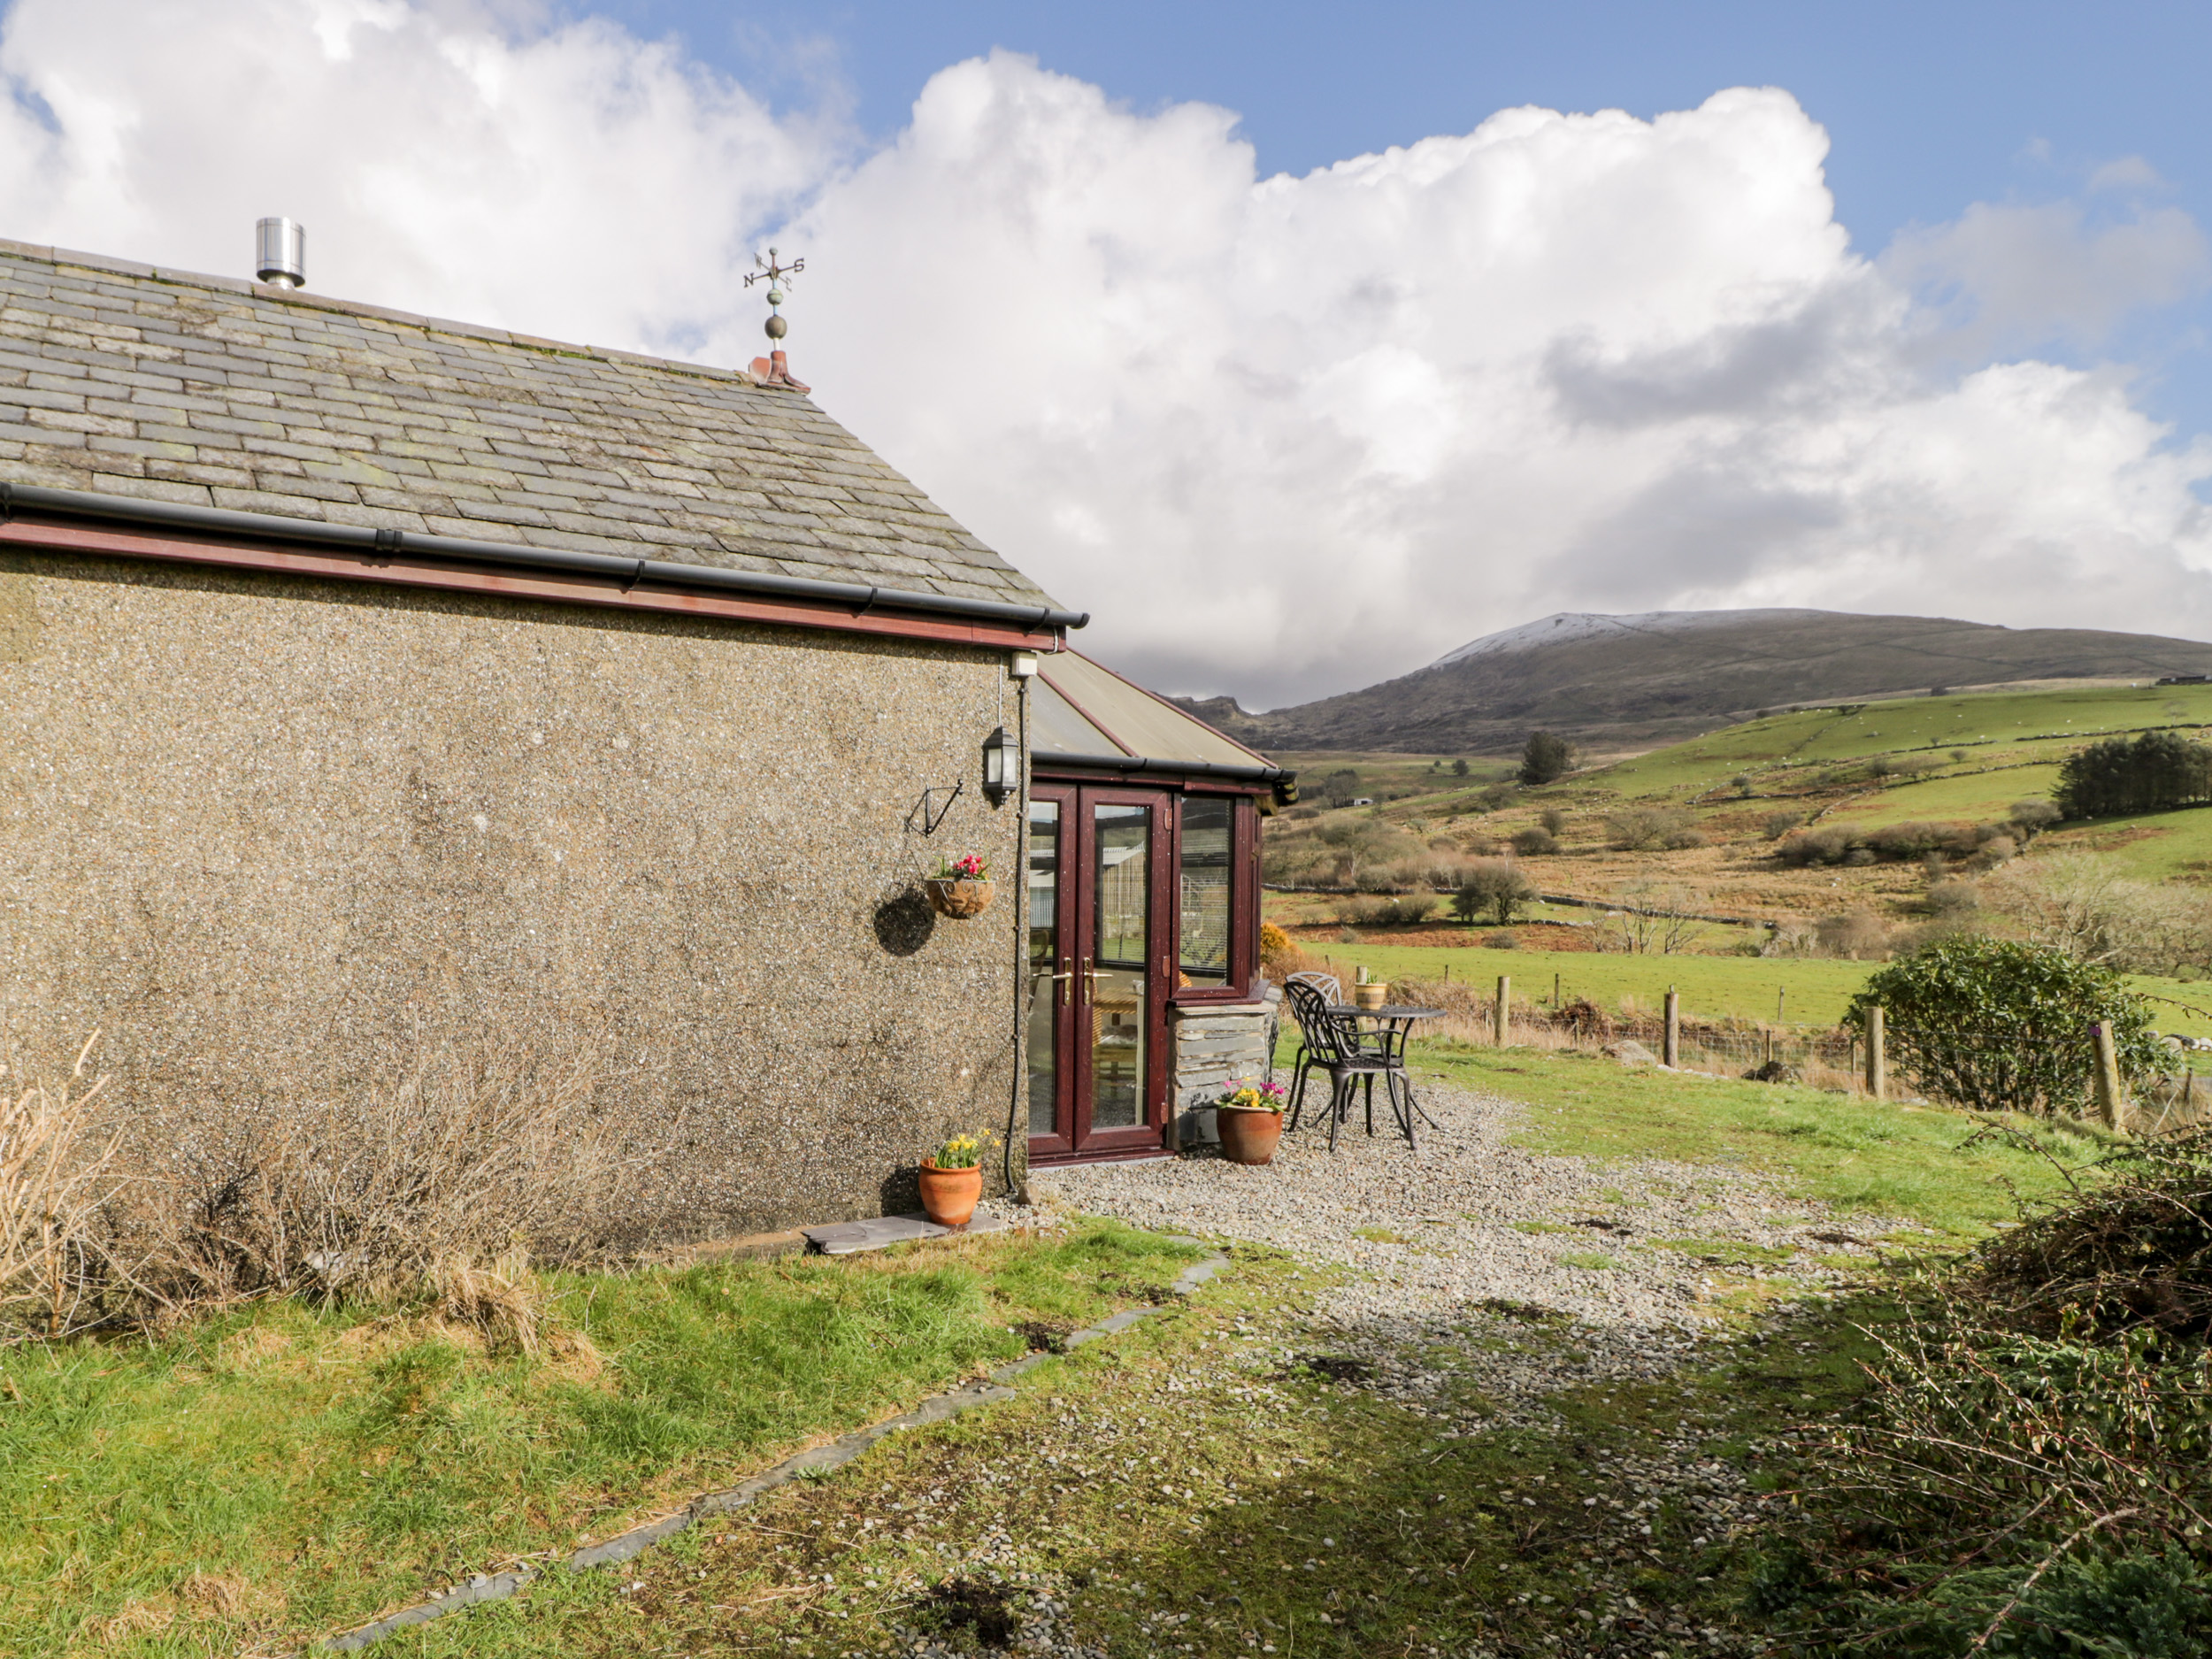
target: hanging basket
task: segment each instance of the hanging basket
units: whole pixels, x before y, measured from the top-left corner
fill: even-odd
[[[992,881],[955,878],[932,878],[925,880],[924,886],[932,906],[940,915],[953,918],[967,918],[979,915],[988,909],[995,896],[995,886]]]

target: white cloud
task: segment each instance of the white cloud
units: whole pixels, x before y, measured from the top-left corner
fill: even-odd
[[[1656,120],[1507,110],[1478,128],[1294,178],[1260,179],[1227,111],[1188,104],[1141,115],[1017,57],[956,65],[932,80],[895,142],[862,157],[833,119],[777,118],[742,89],[601,22],[551,28],[525,12],[373,0],[211,0],[191,8],[18,0],[0,53],[19,101],[0,115],[0,233],[202,267],[242,272],[252,218],[283,210],[310,223],[311,279],[323,289],[545,333],[746,362],[760,349],[758,302],[736,280],[770,230],[809,257],[792,302],[794,364],[820,399],[1060,598],[1095,612],[1089,646],[1162,686],[1286,702],[1412,669],[1473,635],[1554,611],[1799,603],[2212,634],[2212,534],[2191,487],[2212,472],[2212,445],[2177,449],[2131,404],[2124,376],[1988,359],[1985,342],[2034,328],[2085,337],[2201,280],[2202,237],[2168,211],[2088,230],[2073,210],[1977,209],[1873,265],[1852,255],[1822,179],[1826,138],[1784,92],[1740,88]],[[1912,288],[1947,285],[1955,312],[1916,306]],[[1951,367],[1935,367],[1930,329],[1948,326]],[[1985,349],[1958,366],[1966,327]]]
[[[0,234],[185,267],[250,276],[255,219],[284,212],[309,227],[310,281],[326,292],[571,337],[681,351],[697,344],[739,304],[732,269],[750,262],[750,234],[821,180],[841,138],[833,127],[776,119],[742,89],[599,20],[548,28],[526,7],[376,0],[211,0],[189,5],[147,5],[130,0],[23,0],[8,10],[0,66],[15,100],[0,107]]]
[[[2170,303],[2201,291],[2212,275],[2212,247],[2190,215],[2174,207],[2139,211],[2118,222],[2089,226],[2078,204],[2062,201],[2033,205],[1972,204],[1955,222],[1901,233],[1881,261],[1889,275],[1916,289],[1942,319],[1947,351],[1971,355],[2036,346],[2051,340],[2091,346],[2101,343],[2121,317],[2139,308]],[[2107,188],[2107,168],[2091,181],[2093,189]]]

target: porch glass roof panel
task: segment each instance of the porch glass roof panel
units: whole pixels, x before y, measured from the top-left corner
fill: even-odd
[[[1052,753],[1108,755],[1118,753],[1169,764],[1248,766],[1271,764],[1267,758],[1076,652],[1064,650],[1044,657],[1032,695],[1033,752],[1044,760]]]

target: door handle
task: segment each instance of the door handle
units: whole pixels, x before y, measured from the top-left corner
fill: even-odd
[[[1060,983],[1059,1000],[1064,1006],[1070,1001],[1071,992],[1067,982],[1074,979],[1075,973],[1071,970],[1055,973],[1039,973],[1035,977],[1049,982]]]

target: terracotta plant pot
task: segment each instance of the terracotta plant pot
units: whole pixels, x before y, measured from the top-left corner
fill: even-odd
[[[1248,1165],[1265,1165],[1272,1160],[1283,1131],[1283,1115],[1278,1111],[1223,1106],[1217,1110],[1217,1126],[1224,1156],[1228,1161]]]
[[[941,1169],[927,1160],[919,1166],[919,1186],[924,1210],[932,1222],[947,1226],[963,1226],[970,1221],[980,1195],[982,1175],[980,1165],[960,1169]]]
[[[1361,1010],[1375,1010],[1384,1007],[1387,1002],[1388,982],[1371,982],[1355,987],[1355,1005]]]
[[[956,878],[930,878],[924,883],[931,905],[940,915],[954,918],[967,918],[981,914],[989,908],[995,895],[995,884],[991,881]]]

